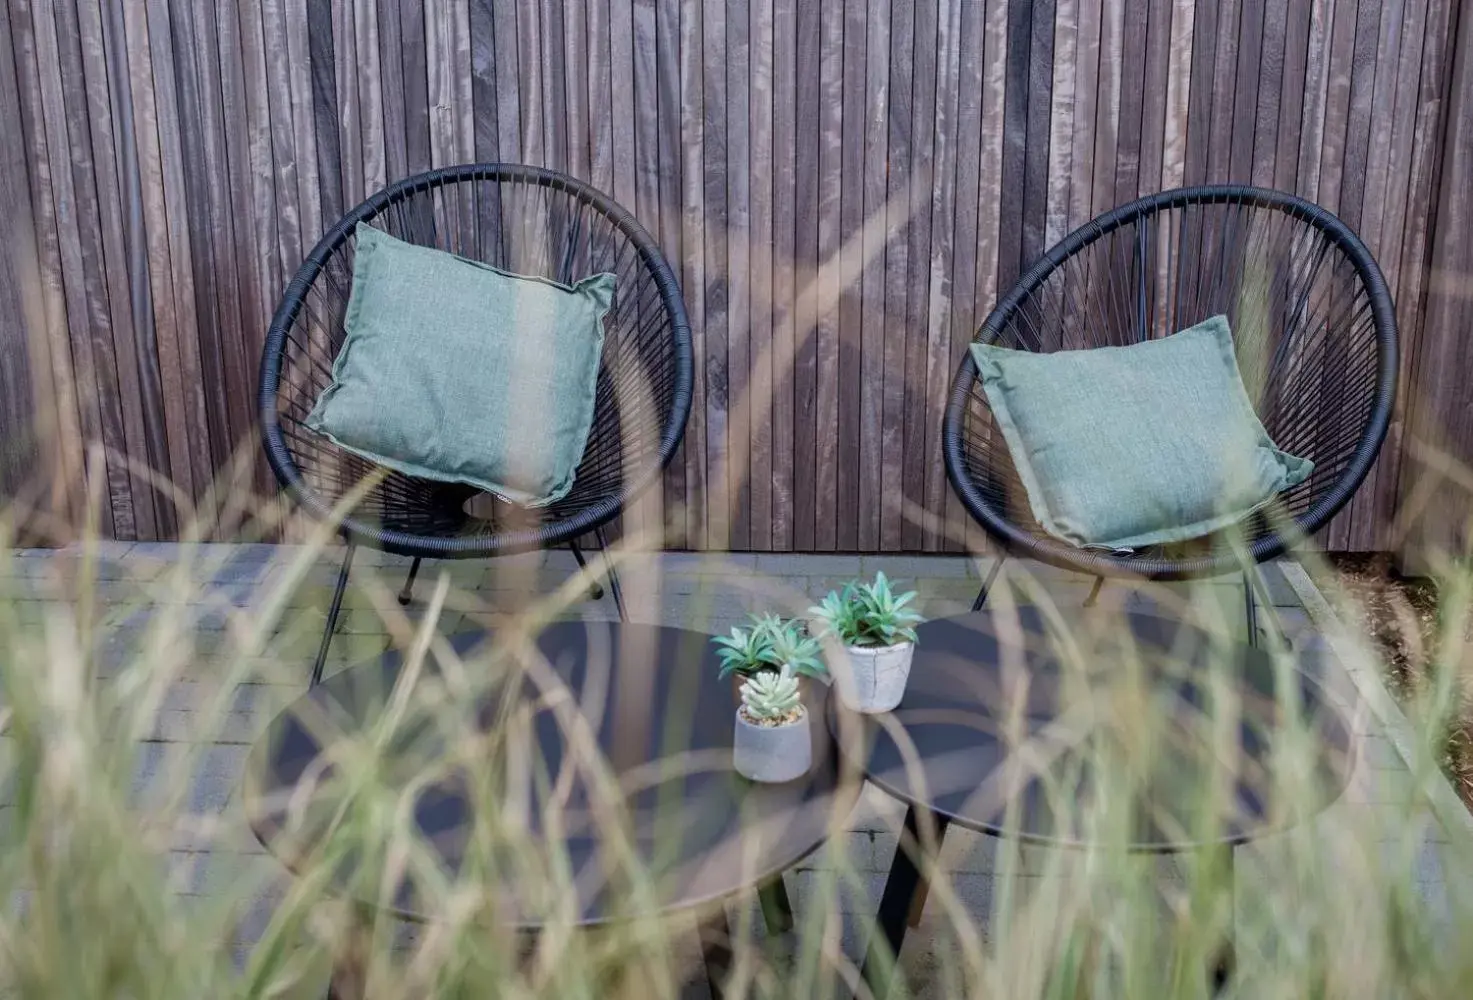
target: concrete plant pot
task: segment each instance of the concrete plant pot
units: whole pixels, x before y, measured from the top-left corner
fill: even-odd
[[[808,772],[812,759],[809,713],[805,707],[797,721],[769,727],[752,723],[745,718],[742,709],[738,707],[735,717],[733,764],[736,771],[753,782],[780,783],[795,780]]]
[[[834,673],[834,682],[843,703],[849,709],[870,715],[893,710],[902,700],[908,679],[915,643],[906,642],[884,647],[844,646],[844,661]]]

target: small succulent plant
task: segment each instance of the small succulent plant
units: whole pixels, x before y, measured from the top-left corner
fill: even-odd
[[[894,594],[884,573],[880,572],[873,583],[849,583],[839,592],[831,592],[817,605],[809,609],[809,613],[818,623],[824,634],[832,635],[847,646],[880,647],[916,641],[915,625],[922,620],[920,615],[907,605],[914,599],[915,593]]]
[[[729,635],[713,637],[721,665],[720,674],[723,678],[734,672],[745,677],[751,677],[764,672],[775,673],[786,664],[796,676],[822,678],[827,672],[820,657],[821,647],[817,640],[807,635],[799,623],[768,614],[763,616],[752,615],[750,627],[733,627]]]
[[[798,720],[802,712],[799,691],[799,680],[785,664],[778,672],[767,671],[753,675],[743,682],[740,690],[744,713],[748,719],[756,723],[774,726]]]

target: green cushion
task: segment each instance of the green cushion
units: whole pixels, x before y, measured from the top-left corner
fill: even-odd
[[[524,506],[545,506],[570,492],[592,423],[603,338],[603,319],[613,300],[615,281],[613,274],[592,275],[571,288],[548,279],[515,275],[435,249],[412,245],[362,223],[357,226],[353,283],[344,321],[346,339],[334,362],[331,382],[308,415],[307,426],[369,460],[415,477],[468,484]]]
[[[971,348],[990,405],[1027,492],[1031,510],[1044,531],[1076,545],[1125,550],[1196,538],[1227,528],[1286,489],[1308,478],[1314,463],[1278,450],[1256,415],[1237,365],[1227,318],[1218,316],[1171,336],[1134,345],[1041,354],[976,343]]]

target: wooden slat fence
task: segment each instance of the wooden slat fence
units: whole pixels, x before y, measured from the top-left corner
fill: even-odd
[[[946,484],[938,439],[947,385],[971,335],[995,299],[1044,248],[1093,215],[1140,194],[1184,184],[1238,180],[1293,190],[1334,210],[1366,238],[1392,281],[1407,349],[1406,389],[1428,343],[1455,333],[1423,326],[1458,4],[1448,0],[260,0],[6,0],[0,13],[1,212],[15,229],[0,290],[1,475],[9,493],[29,473],[59,491],[92,441],[108,449],[99,484],[104,530],[121,538],[166,538],[178,530],[173,504],[148,483],[154,468],[195,498],[253,430],[256,367],[266,325],[287,279],[327,225],[382,184],[431,167],[470,160],[530,162],[568,171],[615,195],[658,237],[681,278],[696,330],[695,413],[662,492],[672,545],[709,549],[927,551],[981,543]],[[1333,549],[1385,548],[1402,487],[1405,429],[1399,412],[1388,449],[1361,494],[1324,537]],[[1473,238],[1444,226],[1443,241]]]

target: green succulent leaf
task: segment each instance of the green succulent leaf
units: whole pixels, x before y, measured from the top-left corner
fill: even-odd
[[[923,618],[908,605],[916,596],[914,591],[896,595],[883,572],[879,572],[872,583],[849,582],[841,591],[829,593],[820,603],[809,609],[809,614],[819,622],[822,632],[849,646],[884,646],[916,641],[915,627]]]
[[[757,720],[781,719],[789,715],[800,706],[799,682],[792,670],[785,666],[776,672],[768,671],[751,676],[741,685],[740,694],[748,716]]]

